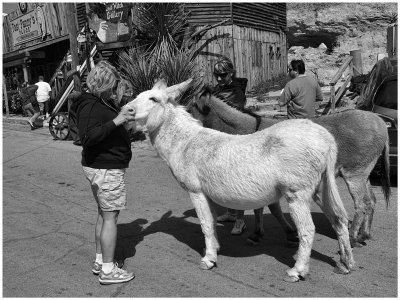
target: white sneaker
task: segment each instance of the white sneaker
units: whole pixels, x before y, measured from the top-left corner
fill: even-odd
[[[100,271],[99,278],[99,282],[102,284],[115,284],[127,282],[135,278],[135,275],[117,267],[117,264],[115,264],[113,269],[110,273],[106,274],[105,274],[103,270]]]
[[[231,232],[231,235],[241,235],[246,228],[246,227],[245,223],[243,219],[237,219]]]

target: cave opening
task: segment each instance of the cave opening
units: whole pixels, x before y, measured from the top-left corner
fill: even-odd
[[[314,48],[318,48],[322,43],[326,45],[327,49],[325,52],[327,54],[331,54],[337,45],[337,36],[327,32],[326,33],[321,32],[311,34],[303,33],[288,33],[288,46],[290,47],[297,46],[301,46],[305,48],[311,47]]]

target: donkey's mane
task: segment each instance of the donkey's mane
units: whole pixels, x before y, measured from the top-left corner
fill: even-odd
[[[242,109],[234,104],[227,101],[218,97],[214,96],[217,100],[218,99],[224,103],[232,108],[236,109],[238,111],[256,118],[268,118],[264,116],[260,116],[249,109],[247,108]],[[354,110],[354,108],[346,108],[346,109],[338,111],[336,111],[333,113],[329,114],[329,116],[335,116],[351,110]],[[317,119],[328,115],[319,115],[321,116],[316,116],[308,119]]]
[[[178,104],[177,102],[169,100],[169,104],[174,107],[173,110],[175,114],[180,116],[191,123],[202,126],[201,122],[193,117],[191,114],[186,111],[186,107]]]
[[[217,99],[224,103],[230,107],[235,109],[236,110],[240,112],[251,116],[256,118],[260,118],[261,116],[258,115],[249,109],[247,108],[242,109],[234,104],[230,102],[229,103],[226,99],[222,99],[218,97],[214,96]]]

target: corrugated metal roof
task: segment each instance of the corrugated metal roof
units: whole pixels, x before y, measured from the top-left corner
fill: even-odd
[[[191,12],[189,18],[189,22],[193,25],[211,25],[222,21],[226,19],[231,19],[231,3],[185,3],[184,5],[186,10]]]
[[[287,24],[286,15],[286,4],[282,3],[233,3],[232,13],[233,21],[235,25],[248,27],[275,32],[279,32],[281,27],[285,28]]]
[[[287,26],[286,9],[286,3],[268,3],[259,2],[257,3],[184,3],[185,10],[191,11],[189,18],[189,22],[193,25],[207,25],[214,24],[226,19],[232,19],[233,24],[240,26],[275,32],[279,32],[279,30]]]

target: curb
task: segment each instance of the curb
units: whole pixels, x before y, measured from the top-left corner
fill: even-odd
[[[3,115],[3,123],[19,124],[22,125],[28,125],[28,121],[27,123],[28,118],[26,117],[27,118],[17,116],[13,116],[7,117]]]
[[[4,114],[3,117],[3,123],[14,124],[25,125],[29,125],[28,122],[28,117],[23,117],[19,115],[11,115],[8,117],[7,118]],[[44,122],[39,118],[34,122],[39,123],[44,127],[48,127],[48,123],[46,122]]]

